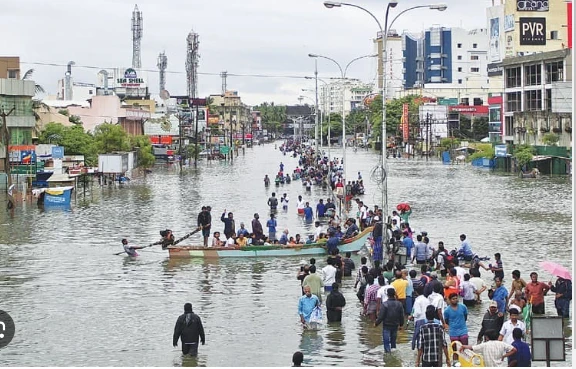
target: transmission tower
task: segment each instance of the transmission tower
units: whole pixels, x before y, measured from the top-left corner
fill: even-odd
[[[159,91],[160,93],[165,90],[166,86],[166,76],[167,62],[167,58],[164,52],[161,52],[158,57],[157,66],[159,69]]]
[[[227,71],[224,71],[220,73],[220,75],[222,79],[222,96],[224,96],[226,92],[227,86]]]
[[[136,4],[134,10],[132,14],[132,31],[133,49],[132,68],[141,68],[141,42],[143,30],[143,21],[142,12],[140,12]]]
[[[188,96],[191,98],[197,98],[197,90],[198,80],[197,73],[199,61],[199,56],[198,52],[199,48],[199,35],[192,30],[187,37],[187,56],[185,65],[186,69],[187,77],[187,82]]]
[[[72,66],[76,64],[75,63],[74,61],[69,61],[67,65],[67,70],[65,74],[65,93],[63,99],[66,100],[72,100],[73,98],[73,93],[72,78],[71,73],[72,75]]]

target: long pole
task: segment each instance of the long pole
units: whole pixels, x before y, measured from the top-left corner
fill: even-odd
[[[2,127],[4,131],[2,135],[3,139],[3,145],[5,148],[4,169],[6,173],[7,177],[7,188],[6,186],[7,192],[10,187],[12,183],[10,165],[9,144],[10,146],[10,132],[7,126],[7,120],[6,118],[14,112],[15,108],[13,107],[7,114],[2,108],[0,111],[0,116],[2,119],[3,126]]]
[[[198,142],[198,116],[199,112],[198,105],[196,105],[195,116],[195,152],[194,157],[195,155],[194,163],[195,167],[197,166],[198,158],[198,153],[199,149]]]
[[[318,110],[318,77],[317,58],[315,58],[315,147],[316,155],[320,154],[319,153],[319,131],[318,127],[319,121]]]
[[[386,108],[387,86],[386,64],[387,52],[388,14],[389,16],[390,3],[389,3],[386,10],[384,30],[380,26],[380,31],[382,39],[381,61],[382,65],[382,114],[381,145],[382,143],[381,150],[382,182],[381,186],[382,206],[382,213],[385,218],[383,223],[387,223],[388,210],[387,197],[387,186],[386,155],[387,145]],[[378,23],[379,27],[380,23]]]
[[[347,176],[346,175],[346,168],[347,164],[346,157],[346,136],[345,103],[345,80],[344,82],[345,75],[346,74],[342,73],[342,144],[343,152],[342,163],[344,183],[345,185]]]

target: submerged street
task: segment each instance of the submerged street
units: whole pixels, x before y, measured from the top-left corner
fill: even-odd
[[[296,213],[296,199],[299,194],[314,207],[318,200],[329,196],[328,190],[315,187],[306,194],[300,181],[264,188],[263,175],[274,176],[281,160],[289,174],[297,167],[298,159],[282,155],[273,143],[246,149],[230,163],[223,161],[199,162],[197,169],[190,167],[181,172],[173,167],[156,167],[149,175],[134,177],[126,187],[97,187],[84,200],[80,187],[71,211],[39,210],[35,203],[18,204],[13,219],[5,211],[0,212],[0,292],[4,310],[8,311],[17,325],[14,340],[1,351],[0,364],[8,366],[290,366],[293,351],[303,351],[306,366],[414,366],[415,351],[409,349],[413,325],[399,333],[399,350],[383,359],[382,331],[360,315],[362,309],[353,289],[354,279],[345,278],[341,289],[347,301],[341,325],[328,325],[316,332],[303,332],[296,312],[301,287],[296,277],[300,258],[197,260],[169,261],[167,252],[155,247],[143,250],[137,259],[112,254],[122,251],[120,241],[123,237],[140,246],[159,240],[159,231],[169,227],[178,238],[194,229],[201,206],[212,206],[212,232],[224,229],[219,219],[223,211],[233,212],[237,227],[243,221],[249,230],[253,214],[258,212],[262,221],[268,218],[267,198],[275,191],[278,197],[287,192],[290,201],[288,212],[278,211],[278,231],[288,228],[291,235],[313,233]],[[547,177],[531,180],[479,170],[468,165],[443,165],[437,160],[389,158],[388,211],[401,202],[408,202],[414,209],[409,222],[415,232],[427,231],[433,245],[443,240],[448,251],[458,247],[460,233],[466,234],[475,253],[493,258],[496,251],[502,254],[506,288],[510,287],[510,273],[517,268],[526,281],[534,270],[545,283],[553,277],[537,267],[540,261],[551,260],[572,269],[572,185],[567,177]],[[174,324],[186,301],[192,303],[194,312],[203,319],[207,345],[200,347],[198,358],[182,360],[181,349],[171,347]],[[369,175],[380,159],[374,151],[347,151],[347,176],[352,180],[360,170],[367,190],[362,199],[370,208],[381,203],[379,190]],[[483,315],[489,303],[485,292],[482,306],[471,307],[468,319],[471,341],[475,343]],[[553,362],[551,366],[572,366],[572,319],[565,330],[567,362]],[[556,316],[551,292],[546,298],[546,315]],[[186,244],[202,244],[198,233]],[[493,274],[482,272],[483,278],[489,285]],[[331,156],[342,157],[335,148]],[[544,366],[544,362],[534,362],[532,366]],[[327,264],[317,257],[319,266]],[[360,257],[353,257],[358,267]]]

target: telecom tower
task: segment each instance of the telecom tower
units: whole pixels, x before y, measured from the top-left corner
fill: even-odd
[[[186,65],[188,97],[193,98],[197,98],[197,72],[199,61],[199,56],[198,52],[199,46],[199,35],[192,30],[187,37],[187,52]]]
[[[132,14],[132,29],[133,49],[132,68],[141,68],[141,42],[143,30],[143,19],[142,14],[139,10],[136,4],[134,10]]]
[[[226,92],[227,88],[227,71],[224,71],[220,73],[220,75],[222,79],[222,91],[221,95],[224,96]]]
[[[164,52],[161,52],[158,57],[157,66],[159,69],[159,93],[161,93],[165,90],[166,86],[166,74],[167,62],[167,58]]]

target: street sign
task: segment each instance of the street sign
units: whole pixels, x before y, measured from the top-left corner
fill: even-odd
[[[230,154],[229,153],[230,149],[229,146],[221,146],[220,149],[220,153],[224,155]]]
[[[52,158],[58,159],[62,159],[64,156],[64,147],[58,146],[53,146],[52,149]]]
[[[507,146],[505,145],[495,145],[494,150],[495,148],[495,156],[498,157],[506,157],[507,155]]]

